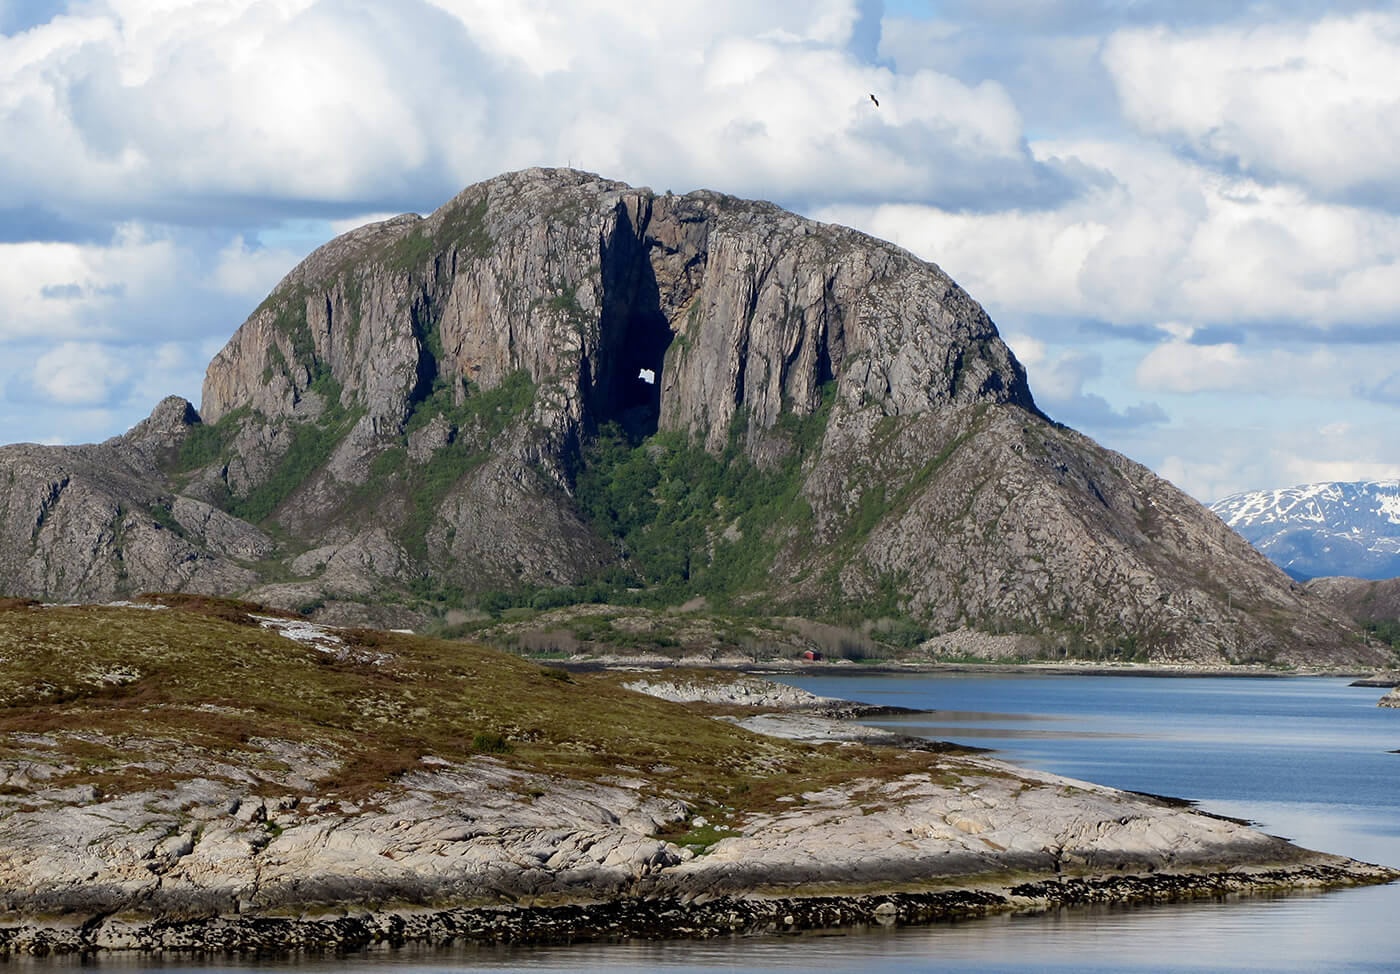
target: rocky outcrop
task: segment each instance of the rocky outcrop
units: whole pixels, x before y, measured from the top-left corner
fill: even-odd
[[[171,742],[160,759],[167,784],[109,794],[94,786],[54,786],[49,781],[67,770],[36,759],[0,761],[0,951],[345,947],[375,942],[542,941],[636,934],[672,936],[869,923],[913,922],[1075,902],[1149,901],[1283,888],[1343,886],[1394,880],[1396,871],[1304,850],[1240,824],[1147,797],[1019,768],[986,757],[941,755],[924,770],[859,779],[776,794],[770,809],[707,820],[675,796],[666,766],[590,780],[535,772],[483,754],[466,761],[427,756],[360,801],[324,798],[314,783],[336,773],[335,756],[307,742],[264,738],[256,771],[230,763],[192,762],[194,749]],[[263,619],[263,624],[344,663],[373,668],[391,659],[350,652],[334,632],[285,620]],[[749,678],[729,698],[778,706],[811,705]],[[685,696],[673,681],[650,690]],[[713,681],[705,699],[725,697]]]
[[[375,939],[403,939],[403,916],[456,907],[492,907],[523,901],[602,903],[622,899],[664,905],[756,893],[804,897],[803,889],[899,889],[933,882],[991,893],[986,910],[1025,906],[1027,898],[1055,899],[1053,890],[1030,891],[1034,883],[1065,883],[1059,898],[1121,899],[1135,891],[1152,899],[1219,891],[1213,877],[1233,873],[1237,890],[1385,881],[1390,871],[1302,850],[1235,824],[1129,795],[978,759],[961,770],[982,782],[975,794],[931,782],[927,775],[792,796],[793,810],[747,819],[699,854],[655,833],[690,816],[682,804],[642,798],[638,782],[602,785],[522,777],[487,759],[468,767],[426,767],[406,777],[402,791],[361,808],[310,801],[297,795],[260,797],[196,779],[168,792],[139,793],[108,801],[82,795],[38,793],[39,808],[0,824],[0,875],[6,919],[0,926],[0,950],[104,948],[296,946],[293,927],[281,942],[265,943],[254,931],[274,929],[279,917],[358,916],[383,930]],[[466,924],[419,937],[443,941],[472,932]],[[682,912],[663,933],[694,928]],[[344,945],[350,930],[321,944]],[[1104,889],[1098,897],[1086,895],[1096,880]],[[398,911],[371,905],[401,903]],[[858,909],[843,922],[862,920]]]
[[[683,804],[644,799],[638,782],[595,784],[520,776],[487,759],[468,767],[426,767],[407,776],[400,791],[359,808],[289,796],[260,797],[197,779],[171,790],[101,800],[91,795],[37,793],[38,807],[0,823],[0,870],[5,918],[0,924],[0,951],[340,947],[372,942],[587,939],[608,933],[666,935],[876,922],[909,922],[1068,902],[1161,900],[1263,889],[1356,885],[1394,878],[1393,871],[1302,850],[1235,824],[1070,780],[1025,773],[983,758],[960,769],[988,786],[973,792],[932,782],[927,775],[792,796],[793,810],[744,820],[700,854],[655,833],[690,817]],[[932,882],[945,887],[946,909],[907,891]],[[571,926],[536,904],[576,903]],[[755,892],[787,908],[753,913]],[[856,898],[832,896],[842,890],[863,891]]]
[[[340,951],[411,944],[565,944],[633,938],[657,939],[682,935],[688,938],[822,931],[841,926],[872,928],[974,918],[1007,911],[1030,912],[1084,904],[1136,905],[1196,899],[1224,900],[1250,894],[1324,889],[1367,881],[1343,866],[1302,864],[1255,870],[1230,869],[1218,872],[1109,875],[1024,882],[997,892],[984,888],[802,896],[738,896],[621,898],[585,904],[365,910],[342,915],[263,916],[259,914],[151,921],[112,919],[93,929],[40,922],[19,924],[0,930],[0,948],[15,952],[94,951],[96,933],[110,936],[114,945],[148,951],[233,952]]]
[[[1364,638],[1383,652],[1388,646],[1392,654],[1383,664],[1393,669],[1396,665],[1396,654],[1400,652],[1400,578],[1373,580],[1345,577],[1315,578],[1304,584],[1307,590],[1341,613],[1353,619],[1363,631]],[[1394,673],[1388,682],[1374,684],[1388,686],[1393,685]],[[1383,702],[1384,706],[1396,704]]]
[[[728,706],[765,708],[783,710],[797,708],[816,708],[839,703],[831,698],[821,697],[799,688],[759,678],[727,674],[713,676],[707,675],[681,677],[650,675],[622,684],[625,688],[667,700],[686,703],[699,702]]]
[[[774,207],[704,192],[666,197],[571,171],[530,170],[473,186],[423,221],[404,216],[350,233],[315,252],[286,279],[209,366],[201,411],[209,423],[248,405],[269,418],[294,414],[321,373],[340,384],[342,404],[358,403],[373,419],[401,423],[426,383],[469,381],[487,390],[521,370],[537,385],[557,385],[551,402],[536,406],[545,429],[567,439],[584,427],[639,411],[666,429],[685,429],[718,449],[741,408],[749,450],[762,457],[768,432],[783,412],[810,413],[820,405],[820,385],[841,373],[847,397],[880,400],[890,414],[913,414],[950,403],[1011,402],[1034,408],[1023,373],[983,311],[941,271],[892,246],[845,228],[814,223]],[[643,368],[658,376],[651,387],[637,378]]]
[[[197,417],[187,401],[171,397],[128,434],[94,446],[55,447],[20,444],[0,447],[0,540],[0,571],[9,594],[65,599],[104,599],[120,593],[148,590],[211,592],[241,591],[257,581],[257,574],[240,565],[237,559],[256,559],[271,551],[271,544],[259,529],[198,502],[175,495],[160,466],[176,449]]]
[[[468,605],[492,590],[564,589],[605,580],[617,591],[651,580],[778,613],[900,619],[926,637],[958,628],[1024,636],[1030,653],[1205,661],[1375,663],[1376,651],[1356,642],[1350,624],[1299,588],[1201,507],[1145,469],[1046,419],[1036,408],[1023,372],[983,310],[935,266],[864,234],[711,192],[664,196],[575,171],[532,169],[476,184],[426,218],[406,215],[345,234],[313,253],[277,287],[208,366],[200,412],[171,400],[128,435],[97,448],[10,448],[12,475],[0,501],[12,513],[0,553],[15,594],[99,598],[150,587],[235,592],[313,609],[395,599],[412,605]],[[665,475],[636,467],[644,507],[660,495],[680,503],[703,465],[751,472],[666,525],[685,546],[663,569],[646,563],[612,516],[579,504],[579,480],[600,463],[593,443],[650,436],[646,462],[674,461]],[[169,538],[128,518],[154,506],[171,512]],[[719,577],[742,564],[742,579]]]

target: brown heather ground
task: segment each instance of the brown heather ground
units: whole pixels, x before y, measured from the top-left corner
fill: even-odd
[[[778,797],[791,799],[828,784],[922,771],[952,775],[934,754],[883,747],[808,745],[755,735],[691,708],[621,689],[614,674],[571,674],[468,643],[369,630],[340,631],[353,649],[390,657],[381,663],[340,659],[262,628],[248,613],[275,614],[247,604],[199,597],[150,596],[168,608],[42,606],[17,600],[0,601],[0,767],[32,761],[56,769],[49,786],[92,785],[106,795],[158,786],[178,778],[218,776],[221,767],[249,774],[266,789],[284,793],[287,768],[259,743],[266,740],[291,741],[325,755],[332,772],[313,784],[317,795],[356,801],[393,787],[395,780],[430,754],[457,763],[484,752],[515,767],[574,779],[628,773],[699,808],[725,806],[737,811],[770,809]]]

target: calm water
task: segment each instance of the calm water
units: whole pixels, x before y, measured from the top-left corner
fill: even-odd
[[[1019,763],[1124,788],[1195,799],[1207,810],[1243,817],[1305,846],[1400,866],[1400,753],[1400,711],[1377,709],[1378,689],[1348,688],[1343,680],[1183,679],[922,675],[893,677],[813,677],[788,681],[822,695],[937,711],[895,723],[907,732],[988,747]],[[258,968],[361,972],[572,971],[765,972],[769,971],[882,972],[963,971],[981,972],[1394,971],[1400,966],[1400,885],[1332,893],[1139,908],[1077,909],[894,931],[524,950],[382,951],[360,956],[207,964],[178,959],[118,958],[83,965],[126,971],[201,971]],[[0,968],[52,971],[78,963],[14,960]]]

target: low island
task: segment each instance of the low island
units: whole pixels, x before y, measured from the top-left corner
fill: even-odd
[[[12,599],[0,608],[0,953],[142,949],[237,950],[350,948],[379,943],[550,942],[632,936],[666,937],[931,920],[1089,901],[1141,902],[1254,891],[1391,882],[1400,872],[1306,849],[1180,804],[1018,768],[971,750],[892,737],[840,721],[851,709],[737,673],[571,673],[470,644],[374,630],[332,629],[248,604],[190,596],[155,596],[119,606],[53,606]]]

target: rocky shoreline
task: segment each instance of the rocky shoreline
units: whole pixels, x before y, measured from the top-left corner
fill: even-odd
[[[119,949],[149,951],[229,952],[339,951],[412,944],[445,948],[456,943],[546,945],[631,939],[704,938],[732,935],[776,934],[844,927],[892,926],[977,918],[1008,911],[1035,911],[1094,903],[1143,904],[1226,897],[1286,890],[1333,888],[1377,881],[1380,873],[1359,876],[1354,868],[1319,863],[1255,870],[1043,879],[990,888],[963,888],[842,895],[643,897],[564,905],[463,907],[454,909],[371,910],[319,917],[240,915],[148,920],[108,918],[79,925],[27,922],[0,929],[0,952],[38,955]]]
[[[923,922],[1085,903],[1134,903],[1385,883],[1400,878],[1400,871],[1304,850],[1230,820],[1197,812],[1173,800],[1124,792],[1019,768],[979,755],[938,755],[938,772],[900,775],[778,797],[775,811],[710,822],[682,803],[647,798],[635,779],[588,783],[520,774],[489,760],[472,767],[430,766],[404,777],[402,792],[357,807],[230,795],[207,781],[74,807],[35,802],[0,826],[0,954],[115,950],[262,951],[353,949],[376,944],[549,943],[626,938],[692,937]],[[840,748],[841,721],[814,712],[791,711],[743,717],[741,726]]]
[[[1165,678],[1205,678],[1222,676],[1265,679],[1281,679],[1304,676],[1311,677],[1353,678],[1358,686],[1396,686],[1396,679],[1378,678],[1373,668],[1319,666],[1284,669],[1256,664],[1211,665],[1192,663],[1162,663],[1074,661],[986,661],[892,660],[875,662],[779,660],[766,659],[757,661],[750,657],[666,656],[658,653],[604,656],[581,656],[564,659],[548,658],[547,663],[575,672],[687,669],[697,669],[776,676],[793,675],[847,676],[949,673],[1114,676]]]
[[[861,709],[752,676],[678,670],[575,676],[482,649],[384,633],[328,631],[215,604],[197,609],[13,607],[0,633],[10,695],[0,721],[0,954],[117,950],[259,951],[463,941],[537,943],[628,937],[680,937],[912,922],[1086,902],[1130,902],[1391,882],[1400,871],[1315,852],[1177,802],[1021,768],[969,749],[911,740],[848,722]],[[64,633],[85,648],[62,656]]]

